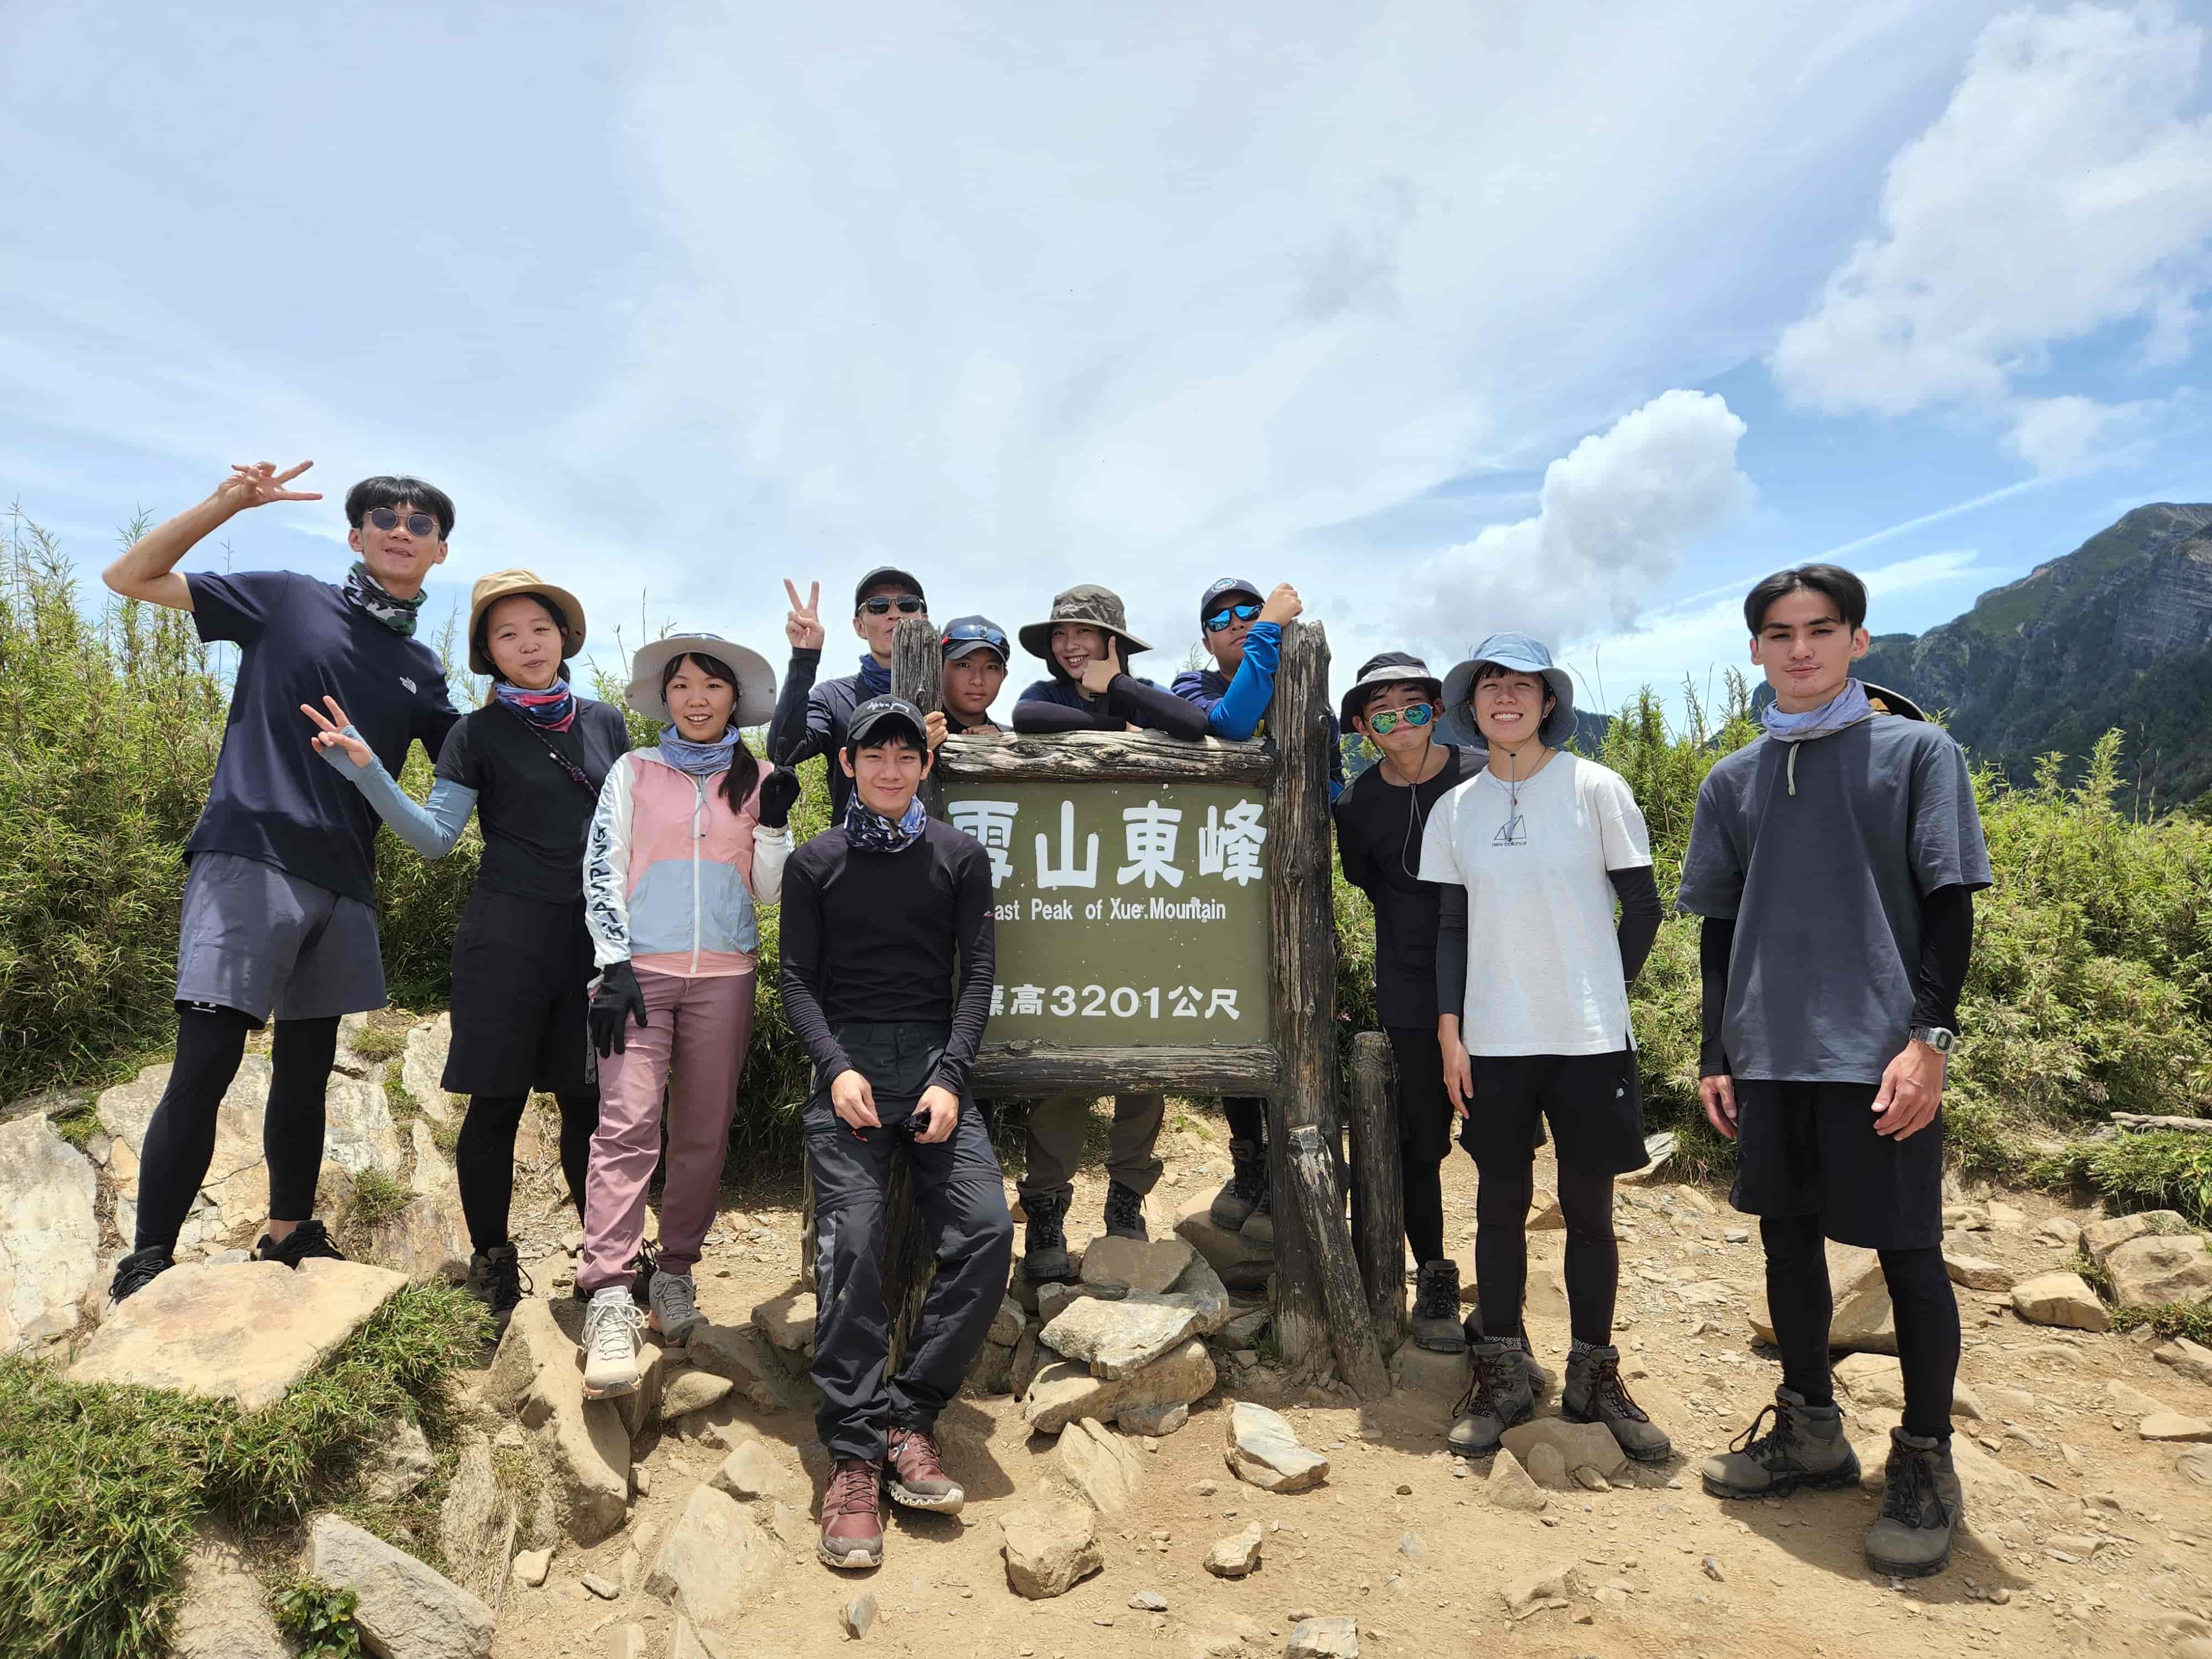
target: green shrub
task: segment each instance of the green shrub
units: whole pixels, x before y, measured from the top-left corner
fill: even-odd
[[[2174,1210],[2200,1226],[2212,1226],[2212,1134],[2165,1131],[2121,1134],[2069,1144],[2063,1152],[2035,1158],[2022,1167],[2024,1178],[2047,1188],[2085,1187],[2103,1197],[2115,1213],[2160,1209]]]
[[[283,1584],[270,1595],[270,1606],[279,1631],[300,1644],[299,1659],[356,1659],[363,1651],[362,1630],[356,1621],[356,1596],[354,1590],[337,1589],[313,1578],[299,1578]]]

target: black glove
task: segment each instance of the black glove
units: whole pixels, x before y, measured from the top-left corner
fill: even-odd
[[[778,830],[787,827],[791,810],[803,791],[801,782],[794,770],[779,766],[770,771],[758,787],[757,822],[762,828]]]
[[[600,1057],[625,1052],[626,1016],[634,1016],[640,1029],[648,1025],[645,1000],[630,963],[627,960],[607,966],[592,1000],[588,1018],[593,1043]]]

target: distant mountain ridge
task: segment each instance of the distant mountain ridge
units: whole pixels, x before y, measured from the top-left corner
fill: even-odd
[[[2070,776],[2102,732],[2117,726],[2126,733],[2123,768],[2160,807],[2182,805],[2212,793],[2212,504],[2158,503],[2133,509],[2074,551],[2038,567],[2027,577],[1982,594],[1967,612],[1922,635],[1877,635],[1860,671],[1864,678],[1899,690],[1948,720],[1950,731],[1978,758],[1996,762],[2016,782],[2028,780],[2038,757],[2056,749],[2069,755]]]

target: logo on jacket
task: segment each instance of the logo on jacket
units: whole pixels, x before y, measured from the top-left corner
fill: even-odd
[[[419,690],[416,683],[408,677],[400,676],[399,682],[410,694],[415,694]]]

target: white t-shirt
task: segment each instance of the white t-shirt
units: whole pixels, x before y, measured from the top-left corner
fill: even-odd
[[[1651,864],[1647,827],[1626,781],[1606,767],[1561,752],[1516,790],[1487,769],[1440,799],[1426,821],[1419,878],[1468,889],[1469,946],[1462,1036],[1470,1054],[1491,1056],[1608,1054],[1632,1048],[1627,995],[1615,932],[1615,893],[1607,872]]]

